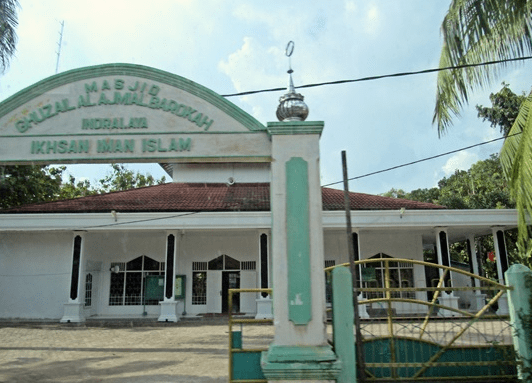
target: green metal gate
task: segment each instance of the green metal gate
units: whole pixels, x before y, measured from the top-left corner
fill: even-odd
[[[272,328],[267,331],[273,335],[273,319],[235,318],[232,313],[234,294],[249,293],[254,294],[263,293],[272,294],[272,289],[249,288],[251,289],[229,289],[228,293],[229,319],[228,317],[229,329],[229,383],[268,383],[261,369],[260,361],[262,352],[267,351],[271,340],[261,332],[260,339],[252,334],[251,330],[244,331],[244,325],[248,328],[255,326],[267,326]],[[252,341],[246,342],[248,337]]]
[[[363,281],[358,281],[359,332],[362,336],[362,348],[356,351],[363,354],[363,376],[357,376],[357,381],[378,382],[418,382],[477,381],[488,382],[517,381],[517,362],[512,343],[512,329],[509,322],[506,293],[509,287],[458,269],[425,262],[390,257],[356,261]],[[423,267],[436,269],[437,278],[428,287],[409,286],[410,275],[423,274]],[[426,284],[416,280],[414,284]]]

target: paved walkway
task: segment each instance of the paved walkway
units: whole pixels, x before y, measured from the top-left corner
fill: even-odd
[[[150,322],[120,322],[90,323],[85,325],[28,323],[24,324],[0,323],[0,383],[67,382],[103,382],[107,383],[168,382],[227,382],[228,370],[228,333],[227,318],[207,318],[194,320],[186,320],[173,324]],[[248,346],[265,346],[271,341],[273,330],[271,326],[255,326],[244,329],[245,338],[252,342]]]

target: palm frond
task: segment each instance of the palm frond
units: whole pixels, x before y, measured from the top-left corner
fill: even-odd
[[[532,112],[532,90],[527,98],[522,104],[515,122],[510,131],[501,151],[500,159],[504,174],[508,181],[512,195],[516,202],[516,207],[519,213],[518,223],[519,239],[520,245],[524,247],[529,241],[529,235],[528,226],[531,221],[527,218],[532,216]]]
[[[522,0],[505,1],[495,0],[453,0],[441,28],[444,41],[440,58],[440,67],[446,67],[509,59],[519,57],[532,52],[532,1]],[[437,127],[440,135],[446,131],[452,124],[453,117],[459,115],[463,105],[467,104],[469,96],[472,91],[491,83],[497,78],[504,64],[443,71],[438,73],[436,103],[433,120]]]
[[[10,58],[14,55],[16,46],[17,39],[15,29],[18,24],[17,17],[18,0],[0,0],[0,72],[2,72],[8,67]]]

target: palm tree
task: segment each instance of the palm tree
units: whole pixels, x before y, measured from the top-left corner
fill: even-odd
[[[453,67],[492,61],[501,61],[514,59],[532,54],[532,0],[453,0],[441,26],[444,41],[440,59],[440,67]],[[532,214],[532,115],[528,115],[532,103],[532,91],[521,107],[520,112],[504,143],[500,158],[519,212],[520,245],[525,245],[529,239],[526,222],[526,213]],[[453,117],[459,115],[463,105],[467,104],[470,93],[494,81],[507,63],[502,62],[495,65],[487,65],[442,71],[438,73],[436,103],[433,120],[437,126],[440,137],[451,126]]]
[[[0,0],[0,72],[2,72],[8,67],[10,58],[12,57],[15,51],[16,41],[17,40],[15,30],[18,23],[16,10],[18,6],[18,0]]]

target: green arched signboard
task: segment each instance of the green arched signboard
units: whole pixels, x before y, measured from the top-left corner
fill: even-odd
[[[69,71],[48,78],[21,91],[0,104],[0,164],[53,163],[144,162],[170,162],[219,161],[244,162],[269,161],[271,157],[271,145],[264,126],[251,116],[217,94],[206,88],[182,77],[148,67],[126,64],[108,64]]]

